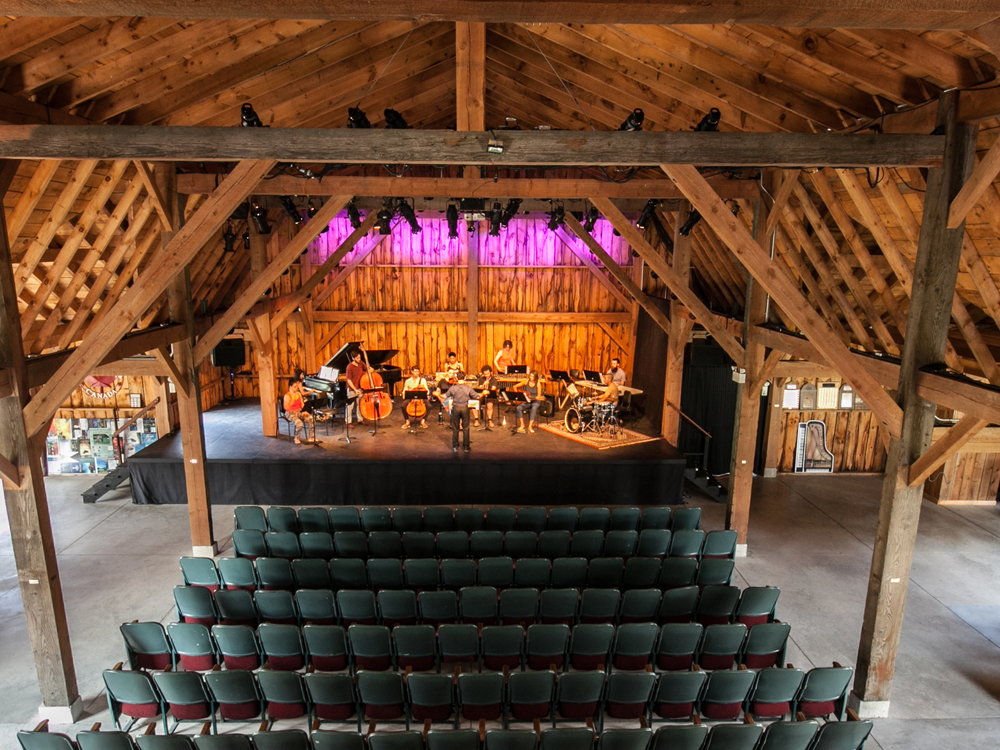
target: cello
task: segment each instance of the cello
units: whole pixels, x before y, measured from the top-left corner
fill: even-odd
[[[392,398],[385,392],[382,377],[371,369],[368,359],[367,352],[362,346],[361,350],[364,355],[366,364],[366,371],[361,375],[359,386],[363,392],[359,399],[359,411],[364,420],[377,421],[388,416],[392,410]]]

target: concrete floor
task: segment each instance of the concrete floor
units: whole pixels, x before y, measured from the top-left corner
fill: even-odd
[[[946,741],[967,750],[996,747],[1000,724],[1000,513],[996,508],[943,508],[924,502],[890,709],[890,719],[878,720],[868,748],[940,748]],[[786,476],[755,480],[748,557],[737,562],[736,585],[780,585],[779,618],[793,624],[788,661],[806,669],[835,661],[852,666],[856,656],[877,513],[881,477],[840,475],[819,477]],[[180,581],[177,557],[190,551],[186,509],[179,506],[132,506],[126,488],[108,496],[99,505],[83,506],[79,494],[93,481],[91,477],[51,477],[47,486],[79,684],[88,715],[77,726],[64,729],[71,735],[98,720],[111,727],[99,673],[125,656],[117,626],[128,619],[171,621],[174,616],[171,588]],[[16,747],[15,732],[34,723],[39,699],[5,516],[0,526],[0,742],[0,747]],[[215,529],[224,555],[231,554],[232,507],[214,509]],[[703,526],[710,530],[723,527],[724,507],[705,500]]]

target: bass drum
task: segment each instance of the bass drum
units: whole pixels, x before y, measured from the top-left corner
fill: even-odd
[[[564,425],[566,430],[571,433],[575,434],[580,432],[582,428],[580,413],[577,408],[571,407],[566,412],[564,418]]]

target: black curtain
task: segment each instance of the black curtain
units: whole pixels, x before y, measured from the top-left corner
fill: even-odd
[[[626,368],[631,370],[633,386],[643,391],[642,395],[636,398],[637,405],[641,405],[641,410],[648,430],[653,434],[660,434],[665,378],[668,336],[643,308],[640,307],[636,340],[636,349],[631,367],[626,362]],[[653,297],[653,302],[665,312],[669,314],[669,301]]]

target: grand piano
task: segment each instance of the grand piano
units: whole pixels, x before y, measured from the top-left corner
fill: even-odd
[[[325,364],[321,372],[315,375],[307,375],[304,380],[304,385],[308,388],[329,394],[334,405],[346,401],[346,370],[349,363],[349,353],[356,349],[362,349],[363,342],[355,341],[344,344]],[[402,381],[402,368],[387,363],[400,352],[394,348],[384,350],[365,350],[372,370],[381,376],[390,396],[394,396],[395,384]],[[337,373],[337,380],[321,377],[321,374],[329,374],[331,370]]]

